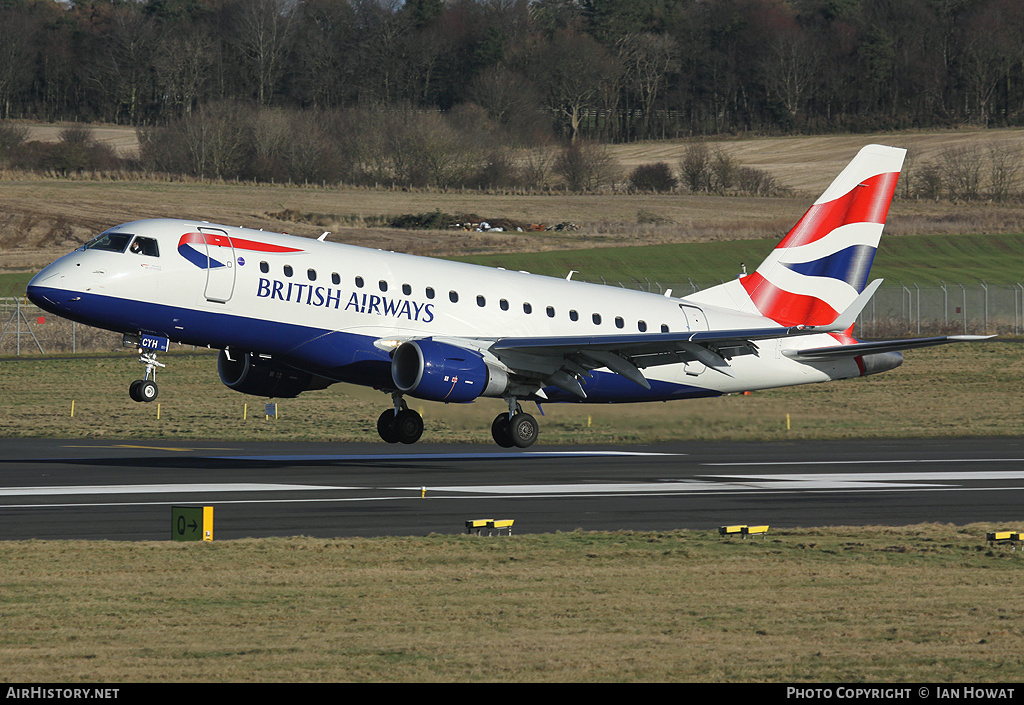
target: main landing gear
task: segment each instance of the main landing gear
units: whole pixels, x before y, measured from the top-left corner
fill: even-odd
[[[166,365],[157,361],[155,352],[141,352],[138,361],[146,366],[145,378],[132,382],[129,388],[129,394],[132,399],[137,402],[152,402],[158,397],[158,388],[155,382],[156,371],[158,367],[166,367]]]
[[[538,423],[532,415],[523,412],[521,407],[516,399],[508,398],[509,411],[498,415],[492,423],[491,428],[492,437],[499,446],[507,448],[515,447],[526,448],[532,445],[537,439],[539,431]]]
[[[532,445],[537,440],[539,429],[538,424],[534,417],[524,412],[516,399],[508,397],[509,411],[498,415],[494,420],[491,427],[492,437],[498,445],[507,448],[517,447],[526,448]],[[408,407],[401,394],[395,391],[392,395],[394,402],[394,408],[383,411],[377,420],[377,429],[380,436],[385,442],[411,444],[419,440],[423,432],[424,426],[421,415]]]
[[[394,408],[385,410],[378,419],[377,428],[379,435],[385,442],[394,443],[412,444],[419,440],[423,432],[424,426],[422,418],[418,412],[408,408],[401,394],[397,393],[392,394],[394,402]]]

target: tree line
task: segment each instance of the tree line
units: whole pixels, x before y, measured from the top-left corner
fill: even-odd
[[[1024,119],[1024,3],[1013,0],[0,0],[0,118],[28,118],[52,121],[102,121],[151,127],[171,125],[206,107],[222,104],[325,112],[376,106],[423,115],[473,106],[518,144],[535,144],[546,139],[616,141],[753,131],[766,133],[848,131],[962,125],[1019,125]]]

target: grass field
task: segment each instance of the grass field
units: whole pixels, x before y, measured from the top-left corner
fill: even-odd
[[[722,539],[715,532],[567,533],[505,537],[440,536],[368,539],[276,539],[186,544],[163,542],[0,542],[0,619],[0,656],[4,681],[40,683],[265,682],[599,682],[964,683],[1017,682],[1024,663],[1019,647],[1024,635],[1024,606],[1015,597],[1024,574],[1022,552],[984,543],[989,525],[954,526],[930,524],[899,528],[882,527],[772,530],[764,539]]]
[[[702,288],[735,277],[742,262],[752,271],[770,252],[779,241],[771,239],[604,248],[533,253],[513,253],[457,257],[463,261],[554,276],[565,276],[571,269],[579,272],[574,278],[600,282],[602,277],[610,284],[624,282],[626,286],[647,281],[676,286],[675,295],[689,294],[688,280]],[[871,270],[871,278],[882,278],[889,282],[915,282],[923,285],[943,282],[1006,284],[1020,282],[1024,274],[1019,263],[1024,262],[1024,234],[999,235],[924,235],[907,238],[883,238]]]
[[[1021,434],[1024,415],[1024,344],[999,340],[908,351],[903,366],[891,372],[859,379],[704,399],[642,404],[544,404],[539,443],[644,443],[681,440],[768,440],[864,437],[926,437]],[[370,389],[341,384],[279,402],[280,418],[268,421],[263,417],[263,400],[226,389],[217,377],[215,356],[209,353],[164,355],[167,369],[159,374],[160,403],[139,404],[128,399],[127,386],[143,371],[132,353],[126,352],[113,356],[24,357],[0,359],[0,424],[6,437],[199,438],[244,440],[377,441],[376,420],[391,398]],[[482,399],[470,404],[445,404],[410,400],[425,418],[424,442],[490,443],[489,423],[505,406],[501,400]]]

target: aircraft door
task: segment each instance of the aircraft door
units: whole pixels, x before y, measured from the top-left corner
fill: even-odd
[[[199,232],[203,233],[208,265],[205,295],[207,300],[212,302],[225,303],[232,297],[235,280],[235,258],[233,246],[230,238],[225,231],[218,229],[201,227]]]
[[[708,322],[704,313],[701,309],[695,306],[686,304],[679,304],[680,309],[686,322],[686,329],[691,332],[696,331],[705,331],[709,330]],[[687,375],[694,376],[699,375],[705,371],[706,366],[701,362],[695,360],[684,363],[684,369]]]

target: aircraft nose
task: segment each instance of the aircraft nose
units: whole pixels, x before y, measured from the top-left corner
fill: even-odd
[[[64,277],[60,268],[52,264],[42,270],[29,281],[26,291],[27,296],[32,303],[39,307],[52,313],[61,313],[56,292],[61,290]]]

